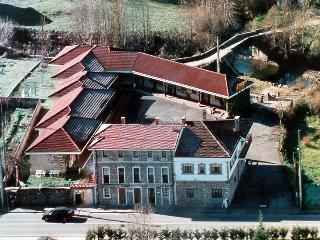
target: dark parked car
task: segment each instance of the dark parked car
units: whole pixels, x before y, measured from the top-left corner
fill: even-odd
[[[74,209],[66,207],[58,207],[48,211],[44,211],[42,219],[47,222],[48,221],[64,221],[71,220],[73,217],[74,213]]]

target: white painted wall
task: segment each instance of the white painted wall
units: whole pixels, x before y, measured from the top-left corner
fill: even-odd
[[[227,167],[228,167],[227,162],[228,158],[191,158],[179,157],[175,157],[174,160],[174,172],[175,180],[178,181],[227,181],[228,170]],[[194,174],[182,174],[182,164],[194,164]],[[221,170],[221,174],[210,174],[210,164],[221,164],[222,169]],[[206,174],[204,175],[199,175],[198,172],[198,164],[206,164]]]
[[[174,158],[174,175],[176,181],[228,181],[232,175],[236,168],[239,163],[240,159],[238,157],[245,143],[245,139],[243,137],[239,142],[231,158],[199,158],[177,157]],[[194,164],[194,174],[182,174],[182,164]],[[221,174],[210,174],[210,164],[221,164],[222,168]],[[206,175],[198,175],[198,164],[206,164]],[[231,167],[230,163],[233,162],[232,167]],[[242,167],[241,172],[243,171],[244,167]],[[242,164],[243,166],[246,164]]]

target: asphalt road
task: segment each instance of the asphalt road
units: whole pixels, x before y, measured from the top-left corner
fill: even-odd
[[[49,235],[56,237],[65,237],[79,239],[84,239],[85,234],[88,229],[100,224],[108,224],[112,226],[128,226],[135,221],[135,216],[131,213],[92,213],[85,217],[81,217],[77,216],[72,222],[62,223],[47,223],[41,220],[42,213],[9,213],[0,215],[0,239],[17,239],[21,236],[37,239],[38,236]],[[214,228],[229,227],[251,227],[258,224],[257,215],[252,215],[240,214],[236,215],[224,214],[198,214],[178,216],[174,216],[155,214],[150,216],[150,223],[156,227],[164,227],[186,229],[200,229],[214,227]],[[320,215],[265,215],[265,225],[270,226],[284,226],[291,227],[297,224],[302,225],[317,226],[320,230]]]

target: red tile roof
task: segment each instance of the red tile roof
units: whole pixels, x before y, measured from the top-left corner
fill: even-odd
[[[133,52],[118,51],[114,52],[111,52],[107,54],[99,54],[99,56],[95,55],[99,61],[104,67],[106,70],[111,71],[132,71],[134,65],[137,58],[139,54],[138,52]]]
[[[90,53],[91,50],[88,50],[65,64],[59,68],[57,72],[54,73],[53,78],[68,78],[77,73],[85,70],[85,66],[80,62]]]
[[[80,86],[78,88],[65,95],[59,99],[57,101],[54,105],[45,115],[39,122],[36,126],[36,128],[41,128],[45,127],[49,125],[62,116],[71,111],[69,107],[72,103],[82,91],[83,90]]]
[[[154,56],[143,53],[140,53],[137,58],[134,64],[133,71],[140,74],[162,79],[169,82],[176,83],[184,85],[224,96],[229,96],[226,75],[194,67],[189,66]]]
[[[139,150],[172,150],[176,148],[178,140],[182,127],[178,125],[152,125],[130,124],[113,124],[111,125],[102,125],[100,132],[95,135],[94,140],[89,149],[97,150],[118,149],[126,149],[130,150],[134,149]]]
[[[55,64],[62,65],[74,59],[85,52],[91,49],[95,48],[95,46],[87,45],[73,45],[71,46],[67,46],[62,49],[50,62],[51,64]]]
[[[49,97],[61,97],[82,85],[79,81],[87,72],[85,71],[81,71],[64,80],[64,82],[56,86],[53,92]]]
[[[59,119],[49,126],[43,129],[39,136],[35,140],[25,152],[31,152],[35,153],[37,152],[41,153],[46,152],[60,152],[58,153],[67,152],[82,152],[77,145],[70,137],[63,127],[69,119],[69,117],[65,115]]]

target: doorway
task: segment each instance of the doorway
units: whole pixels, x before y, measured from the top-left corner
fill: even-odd
[[[166,206],[170,205],[170,188],[168,187],[163,187],[161,190],[162,201],[162,205],[166,205]]]
[[[119,193],[119,205],[126,205],[126,189],[122,187],[121,187],[118,189]]]
[[[141,188],[134,188],[134,204],[141,204]]]
[[[156,193],[155,188],[148,188],[148,204],[153,205],[157,204],[156,203]]]

